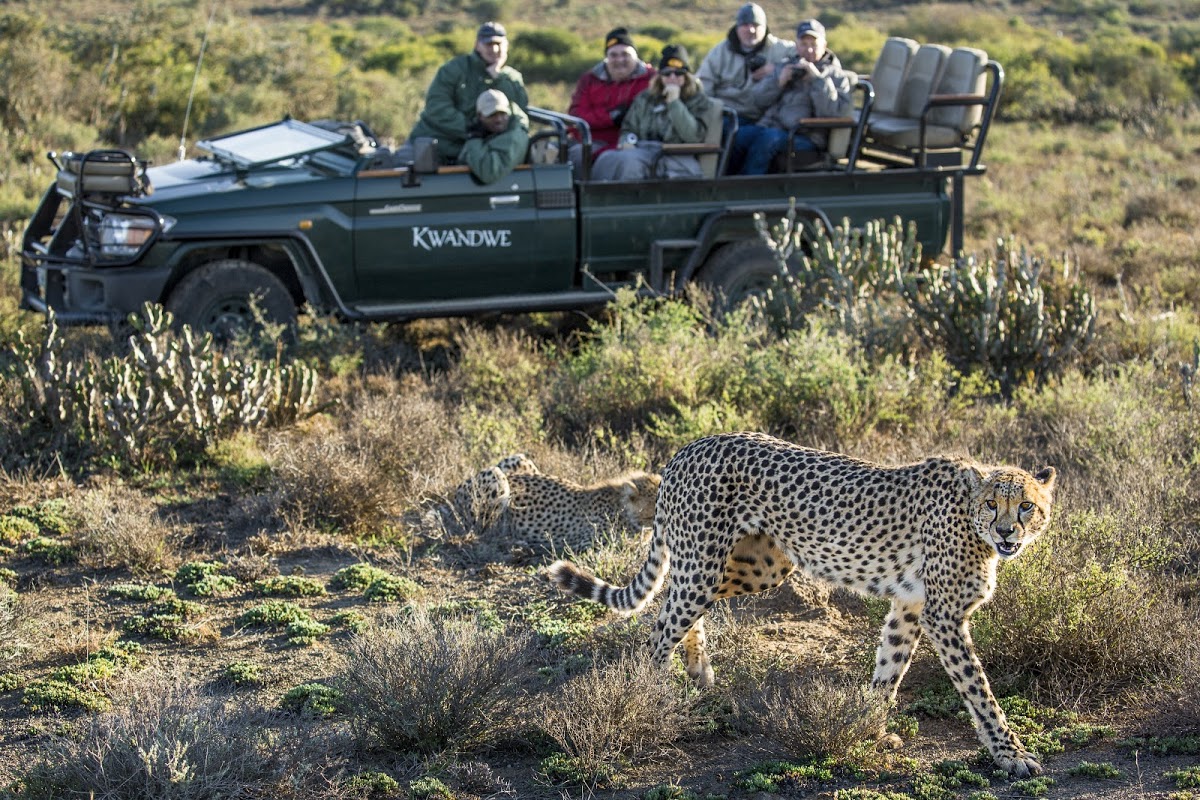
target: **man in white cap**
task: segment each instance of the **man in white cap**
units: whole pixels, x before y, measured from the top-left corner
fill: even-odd
[[[409,142],[418,137],[432,137],[438,139],[437,152],[441,164],[453,163],[466,141],[468,129],[476,119],[475,103],[480,94],[487,89],[494,89],[505,95],[510,102],[523,109],[529,104],[521,73],[506,64],[508,53],[508,38],[504,26],[498,22],[486,22],[477,30],[474,52],[455,57],[439,68],[427,92],[425,104],[418,121],[409,136]]]
[[[468,130],[468,138],[458,155],[457,161],[470,167],[472,173],[484,184],[491,183],[510,173],[514,167],[523,161],[529,146],[528,125],[527,117],[519,108],[512,105],[506,95],[495,89],[487,89],[480,94],[475,102],[476,120]]]
[[[740,125],[756,122],[767,107],[756,102],[754,89],[757,84],[772,77],[778,67],[795,53],[795,42],[776,38],[769,30],[765,11],[757,3],[749,2],[739,8],[735,20],[726,37],[709,51],[696,74],[708,95],[717,98],[737,113]]]

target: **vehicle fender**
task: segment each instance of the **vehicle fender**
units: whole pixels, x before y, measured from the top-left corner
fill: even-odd
[[[169,262],[171,276],[164,293],[168,294],[183,277],[196,267],[213,260],[225,258],[239,258],[257,263],[271,270],[284,282],[298,302],[308,304],[318,309],[345,311],[345,306],[317,252],[306,238],[294,232],[285,232],[250,236],[199,238],[177,243]]]
[[[697,245],[683,265],[676,273],[674,291],[681,291],[691,282],[702,267],[717,250],[728,243],[758,237],[754,222],[755,215],[760,214],[770,217],[786,215],[793,206],[789,201],[783,203],[728,207],[712,213],[705,218],[696,234]],[[833,232],[833,225],[825,212],[814,206],[798,203],[794,206],[798,223],[813,231],[819,226],[827,233]]]

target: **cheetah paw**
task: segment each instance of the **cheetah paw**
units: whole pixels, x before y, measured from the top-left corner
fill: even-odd
[[[1031,755],[1021,750],[1012,755],[997,754],[994,759],[996,764],[1002,769],[1009,773],[1011,777],[1021,779],[1042,774],[1043,766]]]

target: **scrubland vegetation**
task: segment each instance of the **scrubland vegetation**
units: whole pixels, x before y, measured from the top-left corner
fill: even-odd
[[[888,219],[864,232],[840,231],[762,301],[719,317],[709,296],[648,300],[622,294],[603,315],[353,326],[308,317],[288,351],[249,340],[223,352],[169,331],[150,308],[125,342],[102,330],[61,330],[15,308],[20,225],[50,178],[42,152],[109,141],[170,161],[178,144],[208,5],[152,2],[65,15],[9,3],[0,14],[0,219],[5,220],[0,303],[0,797],[373,798],[821,796],[859,799],[1031,796],[1194,797],[1200,738],[1200,387],[1200,178],[1195,9],[1185,3],[1135,7],[1112,1],[1005,7],[798,8],[822,16],[845,63],[865,71],[886,34],[981,46],[1005,64],[1010,84],[987,154],[989,174],[968,187],[969,259],[922,264]],[[676,666],[666,680],[643,659],[652,616],[624,621],[556,594],[503,545],[430,514],[462,478],[512,452],[527,452],[544,471],[584,481],[636,468],[658,470],[681,444],[709,432],[750,428],[892,464],[942,452],[1060,472],[1052,530],[1028,553],[1001,568],[996,598],[975,616],[974,638],[1012,724],[1045,761],[1046,778],[1012,783],[994,774],[931,652],[922,650],[887,724],[910,744],[896,753],[877,753],[869,741],[883,710],[863,691],[883,606],[801,583],[716,613],[710,629],[717,688],[698,694]],[[547,27],[502,0],[434,13],[415,1],[326,2],[260,19],[234,4],[216,6],[186,140],[283,115],[364,118],[381,134],[402,136],[414,118],[430,70],[468,45],[479,16],[512,20],[513,54],[539,104],[563,108],[572,78],[593,60],[610,18],[563,2]],[[629,10],[643,52],[677,38],[699,53],[723,34],[730,8],[706,1],[654,18]],[[574,558],[613,581],[627,579],[641,559],[638,543],[614,538]]]

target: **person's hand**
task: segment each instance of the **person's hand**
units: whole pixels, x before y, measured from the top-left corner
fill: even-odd
[[[792,80],[796,66],[792,63],[786,63],[778,70],[778,86],[785,87]]]
[[[504,64],[504,60],[502,59],[486,66],[486,73],[493,78],[498,76]]]
[[[758,81],[770,76],[775,72],[776,68],[775,64],[768,62],[751,73],[751,80]]]
[[[663,95],[667,103],[673,102],[679,99],[681,90],[680,86],[676,84],[668,84],[664,86]]]

